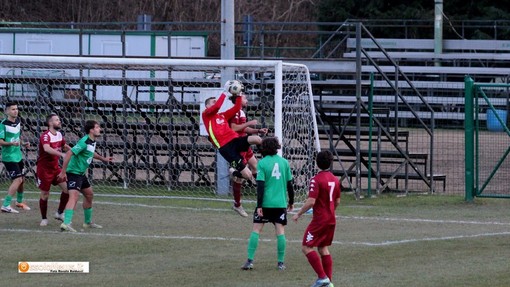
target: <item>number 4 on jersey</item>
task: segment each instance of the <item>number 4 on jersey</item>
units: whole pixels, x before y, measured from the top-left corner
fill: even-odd
[[[279,180],[281,176],[281,173],[280,172],[278,163],[275,163],[273,167],[271,176],[274,177]]]

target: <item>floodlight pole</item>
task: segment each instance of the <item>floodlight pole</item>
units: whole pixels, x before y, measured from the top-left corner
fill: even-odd
[[[436,56],[438,56],[443,53],[443,48],[442,44],[443,38],[443,0],[434,0],[435,5],[435,9],[434,32],[434,52]],[[436,58],[435,62],[435,66],[439,66],[442,64],[441,63],[440,59]]]
[[[235,50],[234,27],[235,22],[234,11],[234,0],[221,0],[221,60],[235,60]],[[217,151],[216,154],[217,163],[216,168],[216,192],[220,195],[227,195],[230,190],[229,165],[227,161]],[[235,73],[234,68],[230,67],[228,68],[224,67],[221,72],[221,84],[224,85],[227,80],[234,79]]]

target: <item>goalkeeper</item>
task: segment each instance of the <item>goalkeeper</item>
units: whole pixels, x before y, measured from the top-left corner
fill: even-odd
[[[209,137],[210,142],[214,145],[229,164],[233,176],[246,179],[253,182],[253,175],[249,168],[243,162],[243,158],[240,152],[246,152],[252,144],[259,145],[263,142],[259,135],[240,136],[230,127],[229,122],[241,109],[242,105],[242,97],[237,97],[234,106],[224,112],[219,111],[224,102],[232,82],[227,81],[225,85],[225,89],[218,99],[212,97],[205,100],[205,109],[202,113],[202,118]]]
[[[246,95],[243,92],[238,95],[232,95],[229,99],[234,105],[239,97],[241,100],[241,108],[229,122],[232,129],[239,134],[240,137],[253,134],[266,135],[269,129],[265,128],[254,128],[253,126],[257,124],[256,120],[248,121],[246,114],[243,109],[247,106],[248,102]],[[241,195],[242,181],[233,180],[232,185],[232,191],[234,199],[233,210],[243,217],[247,217],[248,215],[241,205]],[[243,158],[243,164],[247,165],[251,171],[254,178],[256,178],[257,166],[257,160],[251,148],[247,148],[249,149],[240,153]]]

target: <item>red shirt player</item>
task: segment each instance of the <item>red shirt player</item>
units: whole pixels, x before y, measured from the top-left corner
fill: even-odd
[[[218,99],[213,97],[205,100],[205,109],[202,113],[202,119],[209,135],[209,139],[229,164],[235,176],[250,180],[252,180],[253,176],[250,170],[243,162],[243,158],[240,152],[247,151],[251,144],[261,144],[262,140],[258,135],[243,136],[241,137],[230,127],[229,122],[241,108],[242,102],[242,97],[236,97],[234,106],[226,111],[220,113],[219,111],[225,100],[227,92],[223,92]],[[225,86],[225,90],[228,91],[231,83],[228,80]]]
[[[305,231],[302,243],[302,250],[314,270],[317,274],[318,278],[314,286],[329,286],[333,271],[333,261],[328,248],[332,243],[336,225],[336,218],[335,211],[340,202],[340,184],[338,178],[333,175],[329,170],[333,161],[333,155],[329,150],[318,152],[316,160],[317,165],[321,171],[311,179],[308,198],[298,213],[293,216],[293,220],[297,222],[300,216],[313,207],[313,215],[312,220]],[[312,248],[317,247],[319,254]]]
[[[241,98],[242,107],[229,122],[231,129],[238,133],[239,137],[246,136],[252,134],[259,134],[263,135],[267,134],[268,130],[267,128],[258,129],[251,127],[257,124],[257,120],[247,121],[246,114],[242,108],[246,107],[248,103],[247,98],[245,94],[241,94],[238,96],[232,96],[229,98],[235,105],[237,98]],[[233,208],[237,213],[244,217],[248,216],[241,204],[241,192],[242,182],[233,180],[232,185],[234,201]],[[253,175],[256,179],[257,165],[257,160],[250,146],[248,150],[240,153],[243,159],[243,164],[248,166]]]
[[[48,127],[48,130],[42,133],[39,140],[36,178],[37,176],[37,184],[41,192],[39,203],[42,220],[40,225],[45,227],[48,223],[47,216],[47,208],[50,189],[52,185],[59,185],[61,189],[60,204],[54,218],[63,221],[63,212],[69,196],[67,190],[67,186],[65,181],[58,178],[58,176],[61,170],[59,163],[59,158],[64,156],[63,151],[70,149],[60,131],[61,127],[61,121],[57,114],[51,114],[46,117],[46,123]]]

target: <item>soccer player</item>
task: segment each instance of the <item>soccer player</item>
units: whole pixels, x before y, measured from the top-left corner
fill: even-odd
[[[253,262],[255,253],[258,246],[259,237],[265,223],[273,223],[275,227],[277,243],[277,266],[279,270],[286,270],[284,263],[286,247],[286,240],[284,227],[287,223],[287,212],[292,211],[293,207],[294,199],[293,178],[288,161],[276,153],[282,147],[276,137],[268,137],[263,139],[261,150],[263,157],[258,163],[257,172],[257,206],[253,215],[253,228],[249,240],[247,251],[248,259],[241,268],[243,270],[249,270],[253,269]]]
[[[78,141],[78,143],[65,154],[62,169],[59,175],[59,179],[67,179],[67,187],[69,194],[69,199],[65,207],[63,223],[60,226],[60,230],[68,232],[77,232],[71,225],[72,219],[77,202],[79,198],[79,193],[82,193],[84,197],[83,205],[84,213],[84,228],[102,228],[102,226],[92,222],[92,212],[93,190],[85,174],[89,166],[93,159],[98,159],[104,162],[111,162],[113,157],[103,157],[95,152],[96,144],[96,140],[101,134],[101,129],[99,123],[93,120],[87,120],[84,129],[86,135]]]
[[[40,190],[39,206],[42,219],[39,226],[48,226],[47,214],[49,193],[51,185],[58,185],[61,189],[60,202],[54,218],[63,221],[63,212],[69,197],[66,182],[57,176],[61,171],[59,164],[59,158],[66,155],[62,152],[70,150],[62,134],[59,130],[61,129],[61,122],[58,115],[51,113],[46,118],[46,123],[48,130],[42,133],[39,140],[36,178],[37,176],[37,184]]]
[[[241,105],[242,107],[229,122],[232,129],[241,137],[251,134],[267,135],[268,130],[267,128],[256,129],[251,127],[257,124],[257,120],[247,121],[246,114],[243,109],[247,106],[248,102],[246,95],[243,92],[239,95],[233,95],[229,98],[234,105],[238,97],[241,97]],[[232,187],[234,200],[233,209],[239,214],[244,217],[248,216],[241,203],[241,195],[242,181],[232,180]],[[243,164],[248,166],[253,175],[256,179],[257,160],[250,146],[247,151],[243,151],[240,153],[243,158]]]
[[[205,109],[202,113],[202,118],[207,131],[209,135],[209,139],[223,157],[229,163],[231,170],[233,176],[246,179],[252,181],[253,177],[252,173],[248,167],[243,162],[243,158],[239,152],[247,151],[251,144],[261,145],[262,139],[259,135],[240,136],[230,127],[229,122],[241,108],[242,102],[242,98],[238,97],[233,107],[224,112],[218,113],[224,102],[231,83],[228,80],[225,85],[225,90],[217,99],[213,97],[206,99],[205,104]]]
[[[8,189],[8,193],[4,200],[1,211],[7,213],[19,213],[19,211],[11,207],[12,198],[16,192],[17,195],[16,206],[24,210],[31,210],[23,201],[24,165],[22,158],[21,146],[29,147],[31,143],[23,141],[21,133],[22,133],[21,121],[18,116],[19,112],[17,104],[10,102],[5,104],[5,111],[7,118],[0,122],[0,141],[2,160],[8,174],[12,181]]]
[[[313,211],[312,220],[305,231],[302,242],[302,250],[316,274],[318,278],[313,286],[330,286],[333,272],[333,261],[328,248],[331,244],[333,239],[336,225],[335,211],[340,202],[340,184],[338,178],[333,175],[330,170],[333,160],[333,155],[330,151],[326,150],[318,153],[316,159],[316,163],[320,170],[310,181],[309,193],[306,201],[299,211],[291,218],[297,222],[300,216],[313,207]],[[314,249],[317,246],[319,255]]]

